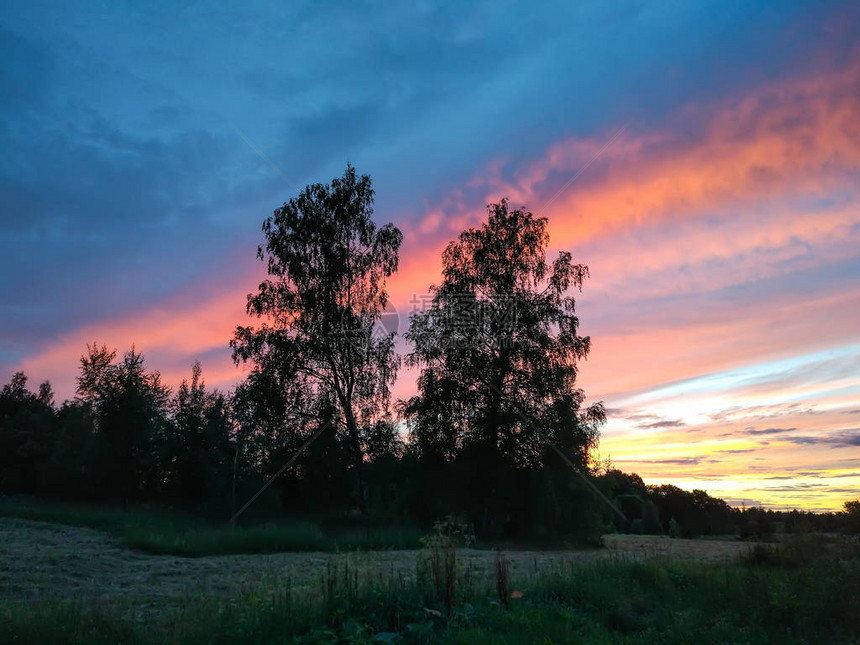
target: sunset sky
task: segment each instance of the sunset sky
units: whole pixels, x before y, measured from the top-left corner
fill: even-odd
[[[583,332],[592,338],[592,352],[579,377],[589,401],[603,400],[609,411],[599,455],[648,482],[703,489],[732,503],[833,511],[860,494],[860,4],[853,2],[705,2],[451,3],[239,3],[11,2],[0,7],[0,385],[24,369],[32,387],[49,378],[60,401],[73,397],[78,357],[94,340],[125,351],[134,344],[174,387],[200,359],[207,384],[227,389],[242,377],[226,346],[237,324],[246,324],[245,297],[265,275],[256,254],[262,221],[309,182],[328,182],[350,163],[374,179],[376,223],[395,222],[404,233],[400,271],[388,285],[404,331],[410,309],[439,278],[441,250],[466,227],[481,223],[487,203],[503,197],[549,219],[551,253],[569,249],[592,273],[577,301]],[[414,392],[415,373],[404,370],[393,394],[401,399]]]

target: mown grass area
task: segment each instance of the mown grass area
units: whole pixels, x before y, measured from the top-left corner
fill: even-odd
[[[457,561],[456,552],[445,549],[425,550],[416,576],[382,575],[364,576],[347,562],[328,565],[314,588],[295,588],[289,577],[266,581],[235,598],[189,597],[154,616],[139,612],[133,600],[111,607],[71,602],[58,603],[8,602],[0,605],[0,631],[8,642],[89,642],[190,643],[194,642],[505,643],[560,642],[618,643],[852,643],[860,641],[860,545],[845,540],[810,537],[775,546],[761,545],[743,559],[720,565],[662,561],[639,562],[616,560],[570,563],[551,572],[516,579],[500,556],[493,580],[477,579]]]
[[[127,547],[154,554],[200,557],[215,555],[288,552],[293,551],[319,551],[391,549],[418,548],[423,532],[416,528],[355,522],[349,525],[332,525],[327,528],[309,520],[283,520],[248,526],[239,525],[234,529],[225,524],[215,524],[197,516],[170,509],[122,508],[103,505],[76,504],[16,497],[0,499],[0,517],[11,517],[93,528],[109,533]]]

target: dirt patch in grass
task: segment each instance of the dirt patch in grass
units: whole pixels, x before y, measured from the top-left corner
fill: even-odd
[[[115,538],[96,530],[20,519],[0,518],[0,599],[32,599],[63,598],[110,605],[132,605],[136,611],[169,607],[198,596],[237,598],[246,590],[266,585],[287,584],[294,592],[319,594],[323,576],[329,567],[347,567],[359,577],[370,580],[392,577],[415,578],[420,551],[379,551],[340,554],[320,553],[291,553],[190,558],[152,555],[123,548]],[[606,549],[579,551],[507,551],[511,580],[516,582],[586,561],[661,558],[712,562],[728,559],[748,550],[748,546],[740,542],[671,539],[662,537],[618,535],[605,537]],[[491,551],[465,549],[458,551],[459,565],[477,581],[494,577],[496,554]]]

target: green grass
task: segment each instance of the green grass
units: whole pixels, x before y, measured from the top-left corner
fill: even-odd
[[[716,565],[670,562],[599,561],[569,564],[538,576],[511,580],[500,595],[495,581],[475,581],[460,567],[454,577],[454,601],[447,608],[435,580],[429,552],[415,577],[364,575],[347,560],[339,565],[328,565],[313,588],[294,589],[290,578],[268,580],[232,600],[201,597],[188,598],[154,615],[143,612],[132,602],[111,607],[75,604],[7,602],[0,606],[0,631],[10,642],[97,642],[184,643],[201,642],[500,643],[565,642],[614,643],[853,643],[860,641],[860,546],[846,541],[811,538],[759,551],[730,564]],[[515,590],[523,597],[510,597]]]
[[[416,528],[354,523],[347,527],[333,526],[326,528],[312,521],[301,519],[230,528],[226,523],[219,525],[189,514],[169,509],[132,508],[127,511],[117,507],[56,502],[26,498],[0,498],[0,517],[10,517],[80,526],[101,530],[117,538],[122,545],[149,553],[193,557],[247,553],[270,553],[296,551],[335,551],[418,548],[423,533]]]

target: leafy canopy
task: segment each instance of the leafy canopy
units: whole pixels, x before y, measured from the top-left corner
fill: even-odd
[[[443,253],[443,282],[431,288],[433,299],[429,308],[413,316],[407,337],[416,348],[409,358],[410,364],[423,367],[418,381],[420,394],[406,403],[405,412],[414,419],[412,435],[421,450],[449,459],[474,449],[488,457],[497,457],[512,466],[537,466],[545,462],[548,439],[583,465],[597,438],[597,428],[604,419],[602,403],[581,410],[585,395],[576,385],[577,361],[587,357],[591,339],[579,335],[572,288],[581,288],[589,269],[573,262],[571,253],[563,251],[549,264],[545,256],[548,243],[547,220],[522,209],[510,210],[506,200],[488,206],[488,219],[482,226],[464,231]]]
[[[389,400],[389,385],[394,381],[399,362],[394,350],[394,333],[379,334],[374,328],[388,302],[385,280],[397,270],[402,233],[390,223],[378,229],[371,218],[374,193],[369,175],[358,176],[350,164],[343,175],[327,185],[312,184],[277,210],[263,224],[266,243],[258,249],[258,257],[266,262],[269,278],[260,284],[257,293],[248,295],[247,312],[264,321],[259,327],[238,327],[231,343],[235,362],[254,361],[256,373],[269,375],[261,381],[276,383],[295,422],[336,416],[336,426],[347,431],[359,469],[365,452],[360,429],[385,413]]]

